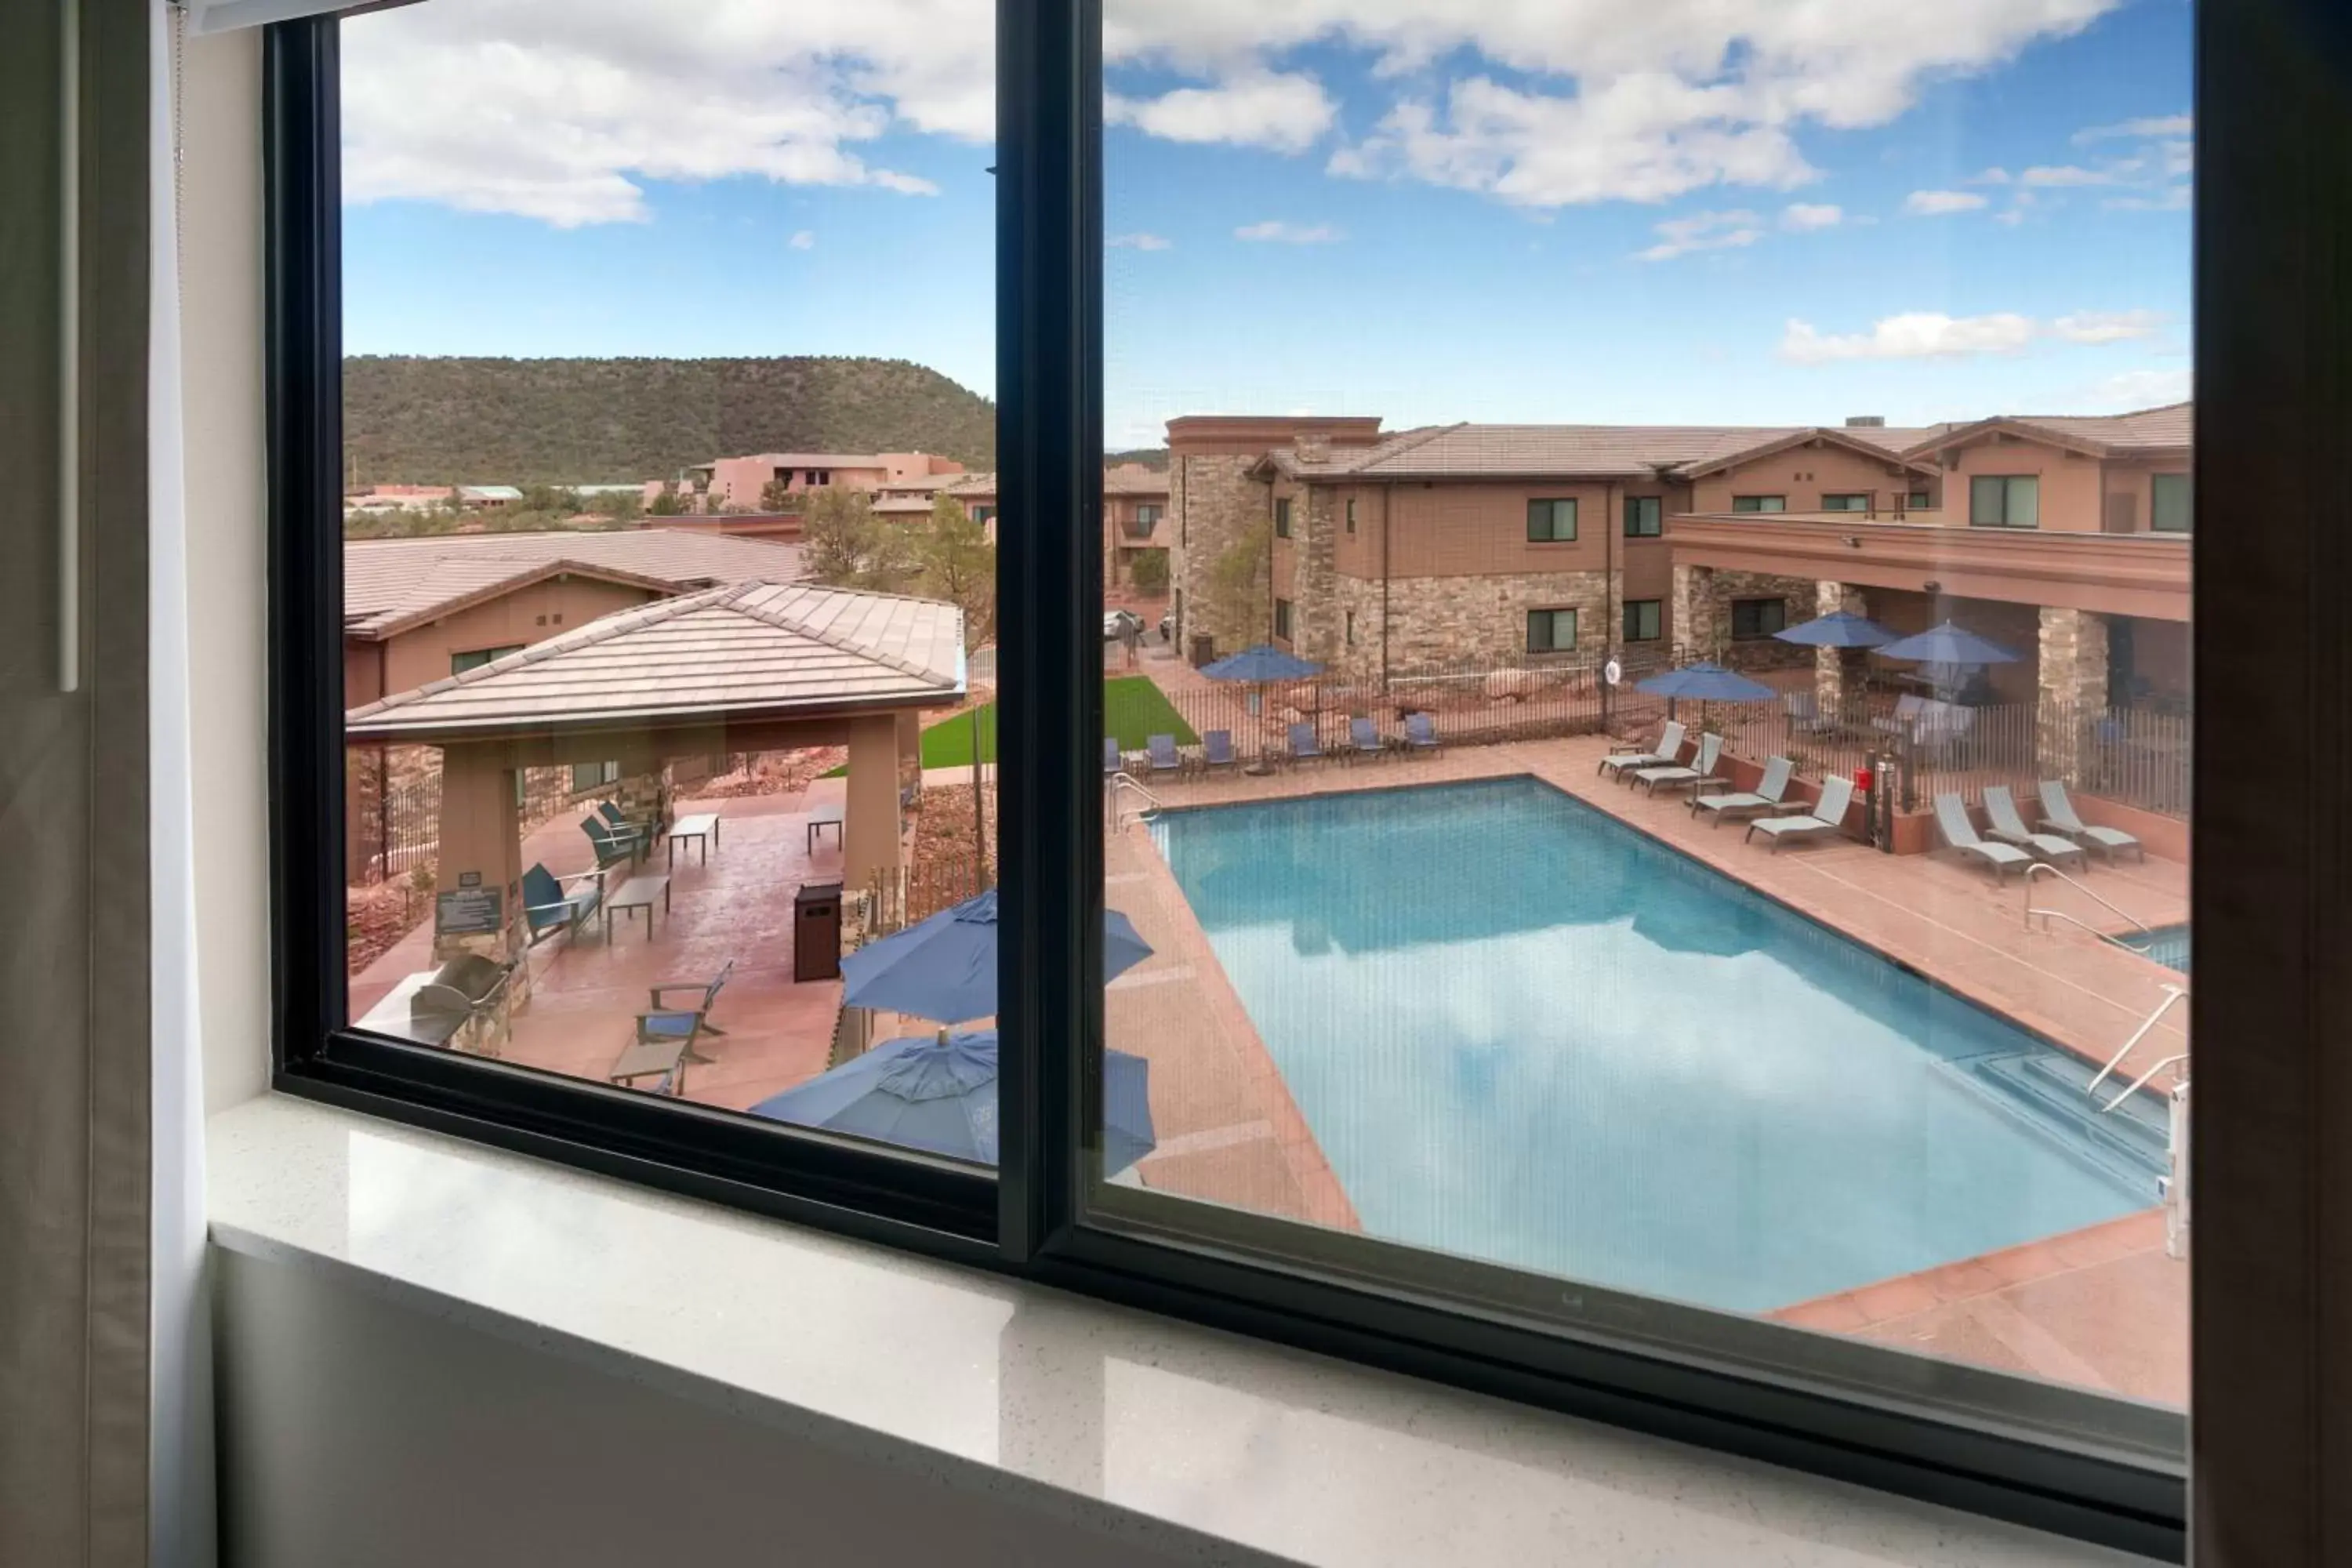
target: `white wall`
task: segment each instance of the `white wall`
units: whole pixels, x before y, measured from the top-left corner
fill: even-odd
[[[539,1563],[591,1568],[955,1564],[957,1568],[1168,1568],[1181,1559],[1075,1525],[1025,1503],[947,1487],[823,1448],[742,1415],[712,1408],[382,1299],[313,1265],[271,1261],[214,1249],[224,1563],[254,1568],[514,1568]],[[1223,1561],[1265,1562],[1228,1551]]]
[[[189,583],[195,868],[199,910],[196,950],[206,1110],[216,1112],[268,1088],[269,1026],[266,816],[266,636],[260,118],[260,31],[247,29],[187,40],[183,73],[182,331]]]

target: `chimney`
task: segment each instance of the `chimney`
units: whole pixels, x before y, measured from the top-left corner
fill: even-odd
[[[1885,416],[1857,416],[1847,417],[1844,422],[1845,427],[1855,428],[1882,428],[1885,426],[1886,421]]]
[[[1301,430],[1295,435],[1293,447],[1299,460],[1318,463],[1327,461],[1329,456],[1329,439],[1328,432]]]

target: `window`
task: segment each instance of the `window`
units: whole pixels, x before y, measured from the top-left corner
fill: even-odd
[[[1529,542],[1573,542],[1577,536],[1577,501],[1574,498],[1529,500],[1527,505],[1527,536]]]
[[[1837,492],[1822,494],[1822,510],[1828,511],[1868,511],[1872,504],[1872,496],[1866,492]]]
[[[1278,597],[1274,601],[1273,622],[1274,636],[1278,639],[1288,640],[1292,636],[1292,617],[1293,606],[1291,601]]]
[[[601,763],[574,763],[572,768],[572,789],[574,794],[582,794],[616,782],[620,775],[620,765],[616,760]]]
[[[1785,600],[1778,598],[1738,599],[1731,604],[1731,636],[1736,640],[1753,640],[1770,637],[1785,629],[1787,625],[1787,607]]]
[[[1650,496],[1628,496],[1624,501],[1624,532],[1627,537],[1658,537],[1662,531],[1662,498]]]
[[[2192,495],[2189,476],[2185,474],[2158,474],[2151,477],[2151,530],[2162,532],[2189,532],[2192,527]]]
[[[1622,607],[1622,637],[1627,643],[1657,640],[1662,635],[1662,601],[1657,599],[1626,600]]]
[[[1578,612],[1572,608],[1547,608],[1529,611],[1527,616],[1527,652],[1542,653],[1574,650],[1577,641]]]
[[[1346,645],[1351,647],[1355,644],[1354,623],[1354,611],[1344,611],[1344,640]]]
[[[492,647],[452,652],[449,657],[449,673],[455,676],[480,667],[521,650],[523,644],[511,644]]]
[[[2040,500],[2039,479],[2035,476],[1979,475],[1969,478],[1971,526],[2023,529],[2038,529]]]
[[[1345,531],[1351,535],[1357,531],[1357,500],[1351,497],[1345,500]]]
[[[1907,493],[1906,500],[1906,510],[1923,510],[1931,509],[1932,504],[1930,492],[1924,490],[1912,490]]]
[[[1732,510],[1738,513],[1778,513],[1785,510],[1785,497],[1780,495],[1735,495],[1732,499]]]
[[[1136,509],[1136,520],[1139,525],[1148,531],[1157,525],[1162,514],[1162,508],[1158,505],[1150,503],[1139,503]]]
[[[1292,500],[1288,498],[1276,498],[1274,505],[1275,535],[1279,538],[1291,538],[1292,527]]]

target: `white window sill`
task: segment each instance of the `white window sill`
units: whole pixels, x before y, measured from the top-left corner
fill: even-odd
[[[402,1303],[693,1399],[711,1401],[817,1443],[950,1487],[978,1489],[1052,1510],[1075,1523],[1199,1561],[1271,1558],[1335,1567],[1442,1563],[1839,1564],[2121,1564],[2140,1559],[1933,1507],[1290,1351],[665,1194],[275,1094],[224,1112],[209,1124],[209,1214],[214,1245],[268,1260],[327,1268]]]

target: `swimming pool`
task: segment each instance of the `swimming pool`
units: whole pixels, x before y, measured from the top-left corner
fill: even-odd
[[[1152,823],[1157,842],[1366,1231],[1407,1244],[1725,1309],[1759,1312],[2123,1215],[2155,1204],[2164,1140],[2161,1108],[2094,1117],[2081,1091],[2090,1069],[2003,1021],[1536,780],[1518,778],[1167,812]]]
[[[2190,926],[2185,924],[2156,928],[2144,935],[2135,934],[2116,939],[2125,945],[2158,963],[2187,974],[2190,972],[2191,948]]]

